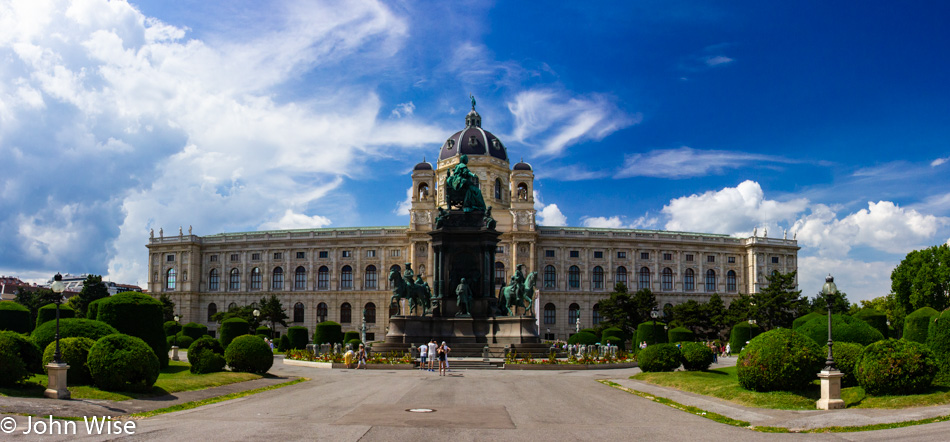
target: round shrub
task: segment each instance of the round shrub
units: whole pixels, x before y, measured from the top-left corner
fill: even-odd
[[[682,354],[683,366],[687,371],[703,371],[707,370],[714,360],[714,355],[712,350],[703,343],[695,342],[682,342],[680,349]]]
[[[270,337],[271,333],[271,331],[269,327],[262,325],[258,327],[257,327],[254,333],[261,336]]]
[[[739,356],[737,362],[737,374],[740,385],[746,389],[761,392],[783,390],[799,390],[805,388],[814,380],[825,359],[820,346],[812,339],[795,331],[779,328],[762,334],[752,339]]]
[[[821,317],[825,319],[827,315],[817,312],[812,312],[797,318],[793,321],[792,328],[794,330],[796,330],[803,325],[815,318]]]
[[[283,352],[292,349],[291,342],[287,335],[285,334],[278,339],[277,351]]]
[[[359,345],[363,343],[358,339],[353,339],[349,341],[347,341],[347,345],[349,345],[354,351],[358,350]]]
[[[0,301],[0,330],[7,330],[19,333],[28,333],[33,329],[32,325],[30,310],[14,301]]]
[[[577,344],[582,345],[592,345],[598,343],[597,339],[595,335],[589,332],[581,331],[571,336],[568,340],[568,344],[573,345]]]
[[[746,343],[750,341],[760,333],[760,328],[755,324],[750,324],[746,321],[735,324],[730,333],[730,337],[729,341],[730,349],[733,354],[738,354],[746,345]]]
[[[637,348],[641,342],[645,341],[649,346],[657,343],[663,343],[667,342],[668,336],[664,328],[665,323],[657,322],[654,327],[653,321],[648,321],[640,324],[637,328],[636,341],[632,344]],[[654,330],[656,334],[654,337]]]
[[[866,308],[857,312],[854,317],[863,321],[882,333],[882,335],[885,339],[888,335],[888,322],[886,313],[870,308]]]
[[[42,373],[42,357],[39,350],[34,343],[20,334],[12,331],[0,331],[0,386],[12,386],[28,378],[34,373]]]
[[[269,370],[273,363],[273,353],[267,344],[262,340],[254,336],[245,335],[236,337],[226,348],[225,353],[225,360],[232,371],[264,374]]]
[[[360,333],[356,331],[346,331],[344,335],[343,342],[348,343],[353,340],[356,339],[360,339]]]
[[[229,318],[222,322],[219,330],[220,334],[220,340],[223,347],[226,349],[229,345],[236,337],[249,334],[250,328],[250,324],[245,320],[241,318]]]
[[[134,292],[123,292],[102,300],[99,304],[98,309],[97,320],[104,322],[112,326],[121,333],[140,338],[148,344],[155,354],[162,368],[167,367],[169,358],[167,353],[168,348],[163,326],[164,322],[163,303],[145,294]]]
[[[604,344],[609,344],[617,347],[622,350],[625,350],[625,340],[618,336],[607,336],[603,341]]]
[[[87,307],[86,312],[86,319],[97,320],[99,306],[102,301],[109,298],[101,298],[91,302]]]
[[[939,371],[936,378],[941,384],[950,381],[950,347],[950,310],[946,310],[939,314],[930,322],[926,344],[933,351],[938,362]]]
[[[343,342],[343,336],[341,324],[331,321],[325,321],[317,324],[313,340],[314,344],[322,344],[326,343],[333,344]]]
[[[67,373],[67,384],[72,385],[87,385],[92,383],[92,378],[87,365],[88,352],[97,341],[84,337],[60,339],[60,350],[63,361],[69,365]],[[55,353],[56,343],[52,342],[45,349],[43,353],[43,365],[45,371],[45,366],[53,361]]]
[[[50,303],[39,308],[37,313],[36,328],[48,321],[55,321],[56,317],[56,304]],[[75,318],[75,310],[62,303],[59,308],[59,316],[61,320],[65,318]]]
[[[207,335],[208,327],[204,325],[191,322],[182,326],[181,333],[192,338],[192,339],[196,341]]]
[[[181,349],[189,348],[194,341],[192,338],[180,334],[172,336],[168,336],[166,339],[169,350],[173,346],[177,346]]]
[[[840,342],[851,342],[860,344],[866,346],[874,342],[884,339],[884,336],[877,330],[864,321],[846,315],[834,314],[832,317],[832,338],[835,343]],[[818,318],[813,319],[804,325],[798,328],[796,331],[812,338],[816,343],[822,344],[826,344],[828,339],[828,319],[826,315]]]
[[[177,334],[181,331],[182,327],[178,322],[174,321],[167,321],[163,324],[163,328],[166,336],[172,336]]]
[[[858,362],[865,347],[856,343],[840,342],[842,343],[835,342],[833,346],[833,354],[836,368],[843,373],[842,382],[842,386],[849,387],[858,385],[855,376],[855,367]],[[824,353],[827,354],[827,349]]]
[[[639,368],[644,372],[664,372],[673,371],[681,365],[682,361],[682,355],[680,349],[674,344],[663,343],[649,346],[638,353],[637,360]]]
[[[920,343],[926,343],[931,320],[940,313],[930,307],[923,307],[911,313],[905,317],[904,324],[903,339]]]
[[[307,328],[302,326],[293,326],[288,328],[287,333],[280,338],[282,342],[285,335],[288,340],[288,349],[305,349],[309,341],[309,333]]]
[[[624,337],[623,331],[619,328],[615,327],[611,327],[604,329],[601,333],[600,338],[602,342],[605,342],[608,338],[612,336],[620,338]]]
[[[679,327],[669,330],[668,335],[669,343],[690,342],[694,341],[695,337],[694,333],[690,330],[684,327]]]
[[[925,392],[929,389],[937,371],[937,363],[933,352],[923,344],[907,340],[888,339],[874,343],[866,347],[856,368],[855,376],[859,384],[865,389],[866,393],[874,395],[899,395]]]
[[[224,356],[224,350],[219,341],[209,336],[205,336],[195,341],[188,348],[188,360],[191,366],[190,371],[196,374],[218,372],[223,370],[226,363]]]
[[[593,334],[597,340],[597,342],[599,342],[601,338],[601,332],[595,329],[591,328],[587,328],[579,330],[579,332],[587,332]]]
[[[147,391],[151,389],[158,377],[160,368],[159,360],[152,349],[145,341],[138,337],[121,334],[114,334],[99,339],[89,351],[87,364],[94,383],[99,388],[110,391]],[[100,309],[105,306],[101,304]]]
[[[96,320],[77,318],[68,318],[60,321],[60,338],[75,337],[84,337],[97,340],[105,336],[118,333],[116,329],[108,324]],[[31,338],[38,347],[45,349],[49,344],[55,340],[56,327],[55,321],[45,323],[33,331]]]

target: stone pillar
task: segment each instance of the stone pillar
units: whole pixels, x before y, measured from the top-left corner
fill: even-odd
[[[844,374],[837,370],[822,370],[818,375],[820,382],[821,397],[816,404],[818,409],[826,410],[835,409],[841,409],[845,408],[845,404],[841,397],[841,379]]]
[[[52,362],[46,366],[48,373],[48,386],[43,395],[48,398],[59,399],[70,399],[71,395],[67,387],[67,372],[70,366],[65,363],[58,363]]]

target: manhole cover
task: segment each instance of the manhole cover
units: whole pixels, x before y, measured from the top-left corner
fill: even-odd
[[[414,408],[413,409],[409,409],[405,410],[408,412],[419,413],[431,413],[437,411],[433,409],[423,408]]]

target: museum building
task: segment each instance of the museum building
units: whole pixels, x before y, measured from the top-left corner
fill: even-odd
[[[797,270],[797,240],[754,235],[742,238],[719,234],[632,229],[616,229],[537,226],[533,198],[534,174],[532,166],[522,161],[512,166],[504,143],[481,126],[481,117],[473,108],[465,118],[465,128],[443,141],[435,165],[425,162],[417,164],[411,174],[413,190],[409,226],[300,229],[219,234],[199,236],[179,231],[178,236],[152,235],[149,240],[149,292],[154,296],[164,293],[172,297],[184,322],[204,323],[213,333],[219,325],[210,316],[233,307],[251,304],[275,293],[287,310],[288,324],[306,326],[312,334],[317,323],[327,320],[341,322],[344,331],[359,330],[365,310],[368,341],[381,340],[387,331],[392,292],[387,276],[392,268],[402,272],[407,263],[431,285],[427,270],[435,268],[428,231],[433,230],[439,207],[446,207],[443,185],[448,172],[466,155],[469,169],[477,175],[479,187],[501,234],[494,262],[496,290],[509,279],[516,265],[523,264],[528,272],[538,271],[537,306],[540,336],[544,339],[567,339],[574,331],[579,317],[582,328],[599,324],[598,302],[611,294],[615,283],[624,283],[631,292],[644,288],[652,289],[661,307],[693,300],[704,302],[715,292],[728,304],[741,293],[755,293],[767,283],[766,275]]]

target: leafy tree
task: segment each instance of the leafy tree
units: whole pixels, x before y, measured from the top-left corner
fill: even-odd
[[[760,327],[769,330],[780,327],[790,328],[794,318],[809,307],[807,298],[801,298],[801,290],[794,290],[795,284],[796,271],[783,274],[778,272],[767,277],[768,285],[757,293],[752,294],[753,307],[752,312]]]
[[[673,321],[670,325],[674,327],[679,326],[685,327],[689,329],[696,335],[702,335],[710,326],[710,321],[706,314],[705,304],[701,304],[694,300],[688,300],[686,302],[676,305],[671,309]]]
[[[754,318],[752,305],[753,301],[751,296],[740,293],[739,296],[730,303],[726,311],[725,318],[726,326],[729,327],[737,323],[746,321],[750,319]]]
[[[43,306],[54,302],[57,296],[56,293],[49,289],[30,290],[22,287],[18,287],[15,292],[15,301],[30,310],[31,318],[31,323],[35,323],[39,308]]]
[[[286,312],[277,296],[272,293],[269,298],[263,296],[259,302],[260,318],[261,321],[269,322],[271,325],[271,338],[273,338],[273,332],[277,322],[287,328],[286,318],[287,320],[289,318]]]
[[[944,244],[910,252],[893,271],[891,275],[892,285],[891,289],[897,300],[905,312],[914,311],[923,307],[931,307],[939,311],[946,309],[950,303],[948,299],[948,289],[950,289],[950,246]]]
[[[840,292],[831,295],[831,306],[832,314],[848,314],[851,310],[853,305],[857,311],[858,310],[857,305],[849,303],[846,293],[838,291]],[[827,314],[828,306],[828,302],[823,294],[819,294],[812,298],[811,297],[810,307],[810,311],[818,312],[823,314]]]
[[[644,288],[635,292],[632,298],[635,313],[639,319],[638,323],[651,319],[651,311],[658,306],[656,299],[651,290]]]
[[[77,317],[85,318],[88,305],[92,302],[109,296],[108,288],[102,281],[101,275],[88,275],[85,281],[82,289],[79,294],[74,296],[73,306],[76,311]]]
[[[613,291],[608,298],[598,302],[599,311],[603,319],[601,325],[605,325],[621,329],[625,336],[631,337],[635,335],[636,327],[642,320],[638,315],[636,307],[631,296],[627,291],[627,287],[622,283],[617,283]]]
[[[236,307],[230,309],[226,311],[220,311],[213,315],[211,319],[219,323],[219,324],[228,319],[233,318],[240,318],[245,320],[251,325],[251,329],[256,329],[260,324],[260,318],[253,315],[253,311],[258,308],[256,305],[252,304],[251,305]]]
[[[871,308],[885,313],[890,324],[891,333],[895,333],[898,337],[903,333],[904,323],[904,319],[907,313],[898,301],[894,294],[879,297],[868,300],[860,300],[862,308]],[[891,334],[892,337],[896,335]]]
[[[162,293],[159,300],[163,306],[163,316],[165,322],[174,320],[175,303],[171,299],[169,295]]]
[[[727,317],[727,311],[724,303],[721,297],[718,293],[714,293],[707,303],[703,304],[704,313],[708,320],[708,325],[712,332],[709,337],[716,339],[723,339],[723,334],[728,324]]]

